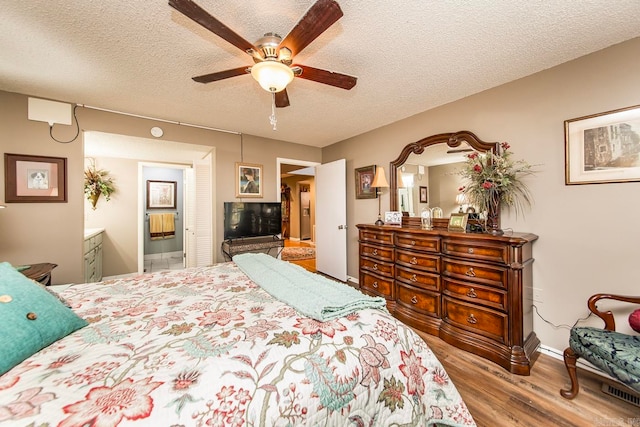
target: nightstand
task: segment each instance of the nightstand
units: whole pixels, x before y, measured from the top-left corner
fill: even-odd
[[[57,267],[57,264],[49,263],[38,263],[29,265],[26,269],[19,271],[24,275],[29,278],[43,284],[47,286],[51,285],[51,273],[54,268]]]

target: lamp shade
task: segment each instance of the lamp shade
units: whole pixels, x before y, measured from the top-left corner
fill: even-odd
[[[397,188],[405,188],[406,186],[404,182],[404,180],[402,176],[402,172],[398,170],[397,175]]]
[[[279,61],[267,60],[255,64],[251,69],[251,74],[264,90],[274,93],[284,90],[289,83],[293,80],[294,76],[292,69]]]
[[[379,188],[385,188],[389,187],[384,170],[382,167],[377,167],[376,170],[373,181],[371,185],[372,187]]]

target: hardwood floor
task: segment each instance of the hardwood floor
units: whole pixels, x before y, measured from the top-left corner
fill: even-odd
[[[530,376],[521,376],[512,374],[501,367],[480,357],[454,347],[437,337],[419,332],[439,359],[463,398],[476,422],[479,427],[548,426],[640,426],[640,408],[601,392],[601,377],[579,368],[580,393],[571,401],[560,396],[559,391],[570,383],[562,361],[543,354],[539,356],[532,368]]]
[[[304,268],[309,271],[313,272],[317,272],[316,269],[316,262],[315,258],[310,259],[293,261],[288,261],[298,265]],[[292,241],[289,239],[285,239],[285,247],[313,247],[316,245],[303,241]]]

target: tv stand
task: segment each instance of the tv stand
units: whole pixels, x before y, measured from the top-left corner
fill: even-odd
[[[222,251],[226,261],[230,261],[237,254],[253,252],[264,253],[271,255],[272,250],[276,250],[275,257],[279,255],[284,245],[284,239],[274,235],[275,236],[270,236],[250,238],[225,239],[222,244]]]

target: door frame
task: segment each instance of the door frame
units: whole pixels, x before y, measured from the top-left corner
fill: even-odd
[[[192,168],[192,165],[182,164],[176,164],[157,162],[148,162],[140,161],[138,164],[138,216],[139,220],[138,225],[138,274],[144,273],[144,259],[145,223],[146,219],[145,212],[145,206],[146,200],[145,196],[146,184],[143,171],[145,167],[171,169],[181,169],[183,176],[183,187],[180,191],[185,191],[186,179],[186,169]],[[187,261],[185,256],[187,249],[184,239],[186,235],[186,221],[183,221],[183,264]],[[186,214],[187,205],[185,196],[183,199],[183,212]]]

